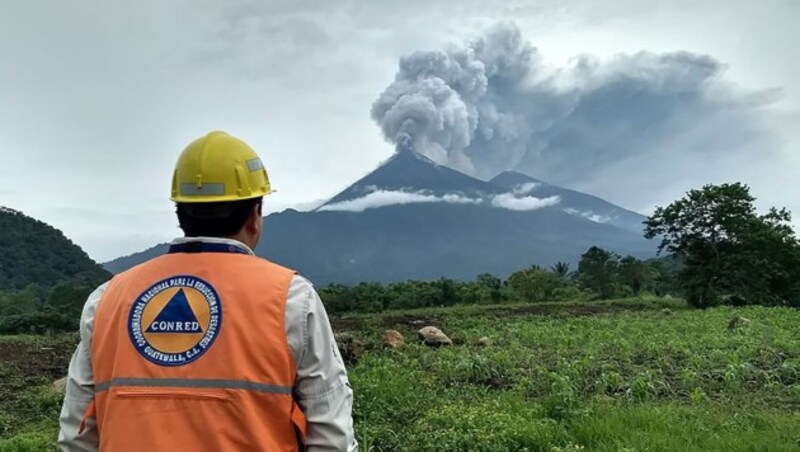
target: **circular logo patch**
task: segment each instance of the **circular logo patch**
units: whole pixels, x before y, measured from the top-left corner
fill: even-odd
[[[130,337],[134,346],[141,355],[153,363],[165,366],[178,366],[187,364],[197,359],[210,348],[220,331],[222,314],[220,300],[216,291],[208,282],[193,276],[180,275],[168,278],[154,284],[144,291],[135,301],[130,312],[128,325]]]

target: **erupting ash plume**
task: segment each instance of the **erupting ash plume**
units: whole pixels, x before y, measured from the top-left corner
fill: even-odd
[[[645,154],[652,168],[680,158],[680,153],[728,153],[755,134],[752,118],[753,109],[772,101],[774,92],[744,93],[720,79],[724,67],[712,57],[684,52],[657,54],[643,52],[602,61],[590,56],[575,57],[569,67],[557,69],[544,67],[535,48],[523,40],[520,30],[513,24],[499,24],[478,39],[443,51],[419,51],[401,58],[395,79],[373,104],[371,113],[387,139],[402,148],[409,146],[440,163],[486,179],[506,169],[518,169],[556,183],[569,183],[599,168]]]

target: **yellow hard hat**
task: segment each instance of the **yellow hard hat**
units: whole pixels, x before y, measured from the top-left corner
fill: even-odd
[[[188,145],[178,158],[173,176],[171,200],[180,203],[204,203],[242,200],[261,197],[271,193],[271,189],[268,176],[262,162],[254,150],[244,142],[224,132],[214,131]]]

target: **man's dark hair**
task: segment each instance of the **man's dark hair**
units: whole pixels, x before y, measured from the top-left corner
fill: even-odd
[[[236,235],[245,224],[254,206],[258,206],[259,216],[261,212],[262,198],[255,198],[239,201],[208,203],[177,203],[176,210],[180,226],[186,237],[230,237]]]

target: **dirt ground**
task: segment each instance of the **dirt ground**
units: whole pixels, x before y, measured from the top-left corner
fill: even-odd
[[[0,340],[0,405],[13,402],[21,390],[35,386],[52,382],[65,376],[71,356],[74,350],[77,338],[62,335],[53,337],[38,337],[28,340],[17,338]]]

